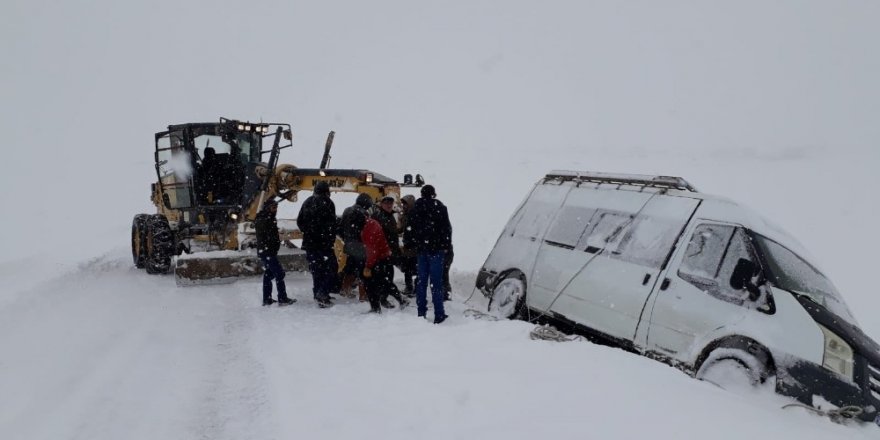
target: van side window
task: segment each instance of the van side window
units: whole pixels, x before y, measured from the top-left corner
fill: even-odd
[[[591,231],[584,237],[577,247],[581,248],[585,243],[587,252],[596,253],[603,249],[610,251],[615,251],[626,234],[628,228],[632,226],[633,215],[616,212],[601,212],[598,217]]]
[[[683,221],[674,221],[658,217],[639,215],[624,237],[616,251],[611,254],[620,259],[653,268],[660,268],[666,260],[674,243],[684,226]]]
[[[735,290],[730,286],[730,278],[737,263],[741,258],[756,262],[755,256],[748,238],[741,228],[724,225],[702,224],[695,229],[678,272],[678,276],[689,283],[719,299],[741,305],[748,297],[747,292]]]
[[[569,249],[574,249],[580,240],[596,211],[595,209],[585,207],[571,206],[565,206],[559,213],[556,219],[545,237],[545,243]]]

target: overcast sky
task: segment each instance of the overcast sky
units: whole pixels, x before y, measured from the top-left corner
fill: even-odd
[[[172,1],[122,2],[106,0],[64,2],[5,0],[0,20],[0,124],[5,138],[1,201],[5,211],[1,260],[47,248],[53,239],[67,249],[116,243],[129,226],[133,213],[149,211],[149,183],[156,177],[152,168],[152,134],[172,123],[215,120],[221,116],[291,122],[297,147],[284,158],[304,166],[316,166],[326,131],[337,130],[335,167],[368,167],[395,177],[415,165],[431,168],[429,158],[442,155],[491,164],[491,155],[583,151],[588,158],[624,152],[682,157],[705,154],[755,155],[769,160],[830,151],[880,165],[876,144],[880,136],[880,56],[878,30],[880,3],[873,1],[500,1],[426,2],[400,1]],[[431,176],[456,176],[453,169],[422,169]],[[529,185],[537,176],[520,176]],[[560,168],[569,160],[559,156]]]

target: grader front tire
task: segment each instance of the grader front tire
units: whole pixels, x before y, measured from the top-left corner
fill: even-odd
[[[156,214],[148,217],[146,224],[146,244],[147,256],[145,265],[147,273],[154,274],[163,274],[169,271],[171,264],[171,257],[175,254],[174,243],[174,234],[165,216],[160,214]]]

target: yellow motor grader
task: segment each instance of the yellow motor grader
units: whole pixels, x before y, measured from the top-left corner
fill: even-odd
[[[230,282],[239,277],[262,274],[262,267],[256,254],[253,221],[265,200],[275,197],[292,202],[297,200],[299,191],[311,191],[317,182],[326,181],[333,192],[368,193],[375,201],[391,194],[399,203],[401,186],[422,186],[424,182],[420,175],[405,175],[403,184],[370,170],[328,168],[334,132],[329,133],[320,167],[316,168],[300,168],[287,164],[278,165],[280,151],[293,145],[290,124],[261,122],[257,123],[221,118],[219,122],[170,125],[167,131],[155,133],[155,166],[158,180],[151,185],[151,199],[158,211],[154,214],[138,214],[133,218],[131,240],[134,265],[152,274],[166,274],[173,266],[178,285]],[[280,238],[289,245],[279,251],[279,260],[286,270],[307,271],[305,252],[292,245],[292,240],[302,238],[294,220],[279,219]]]

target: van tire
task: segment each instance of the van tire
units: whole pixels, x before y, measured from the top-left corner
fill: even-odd
[[[722,388],[727,388],[725,383],[721,383],[724,376],[741,376],[732,378],[746,383],[752,387],[759,387],[774,375],[772,360],[767,350],[755,342],[745,338],[732,338],[717,345],[704,359],[696,370],[695,377],[712,383]]]
[[[506,274],[497,281],[494,285],[488,306],[488,312],[493,315],[507,319],[525,319],[524,313],[526,300],[526,285],[524,277],[519,271],[514,271]]]

